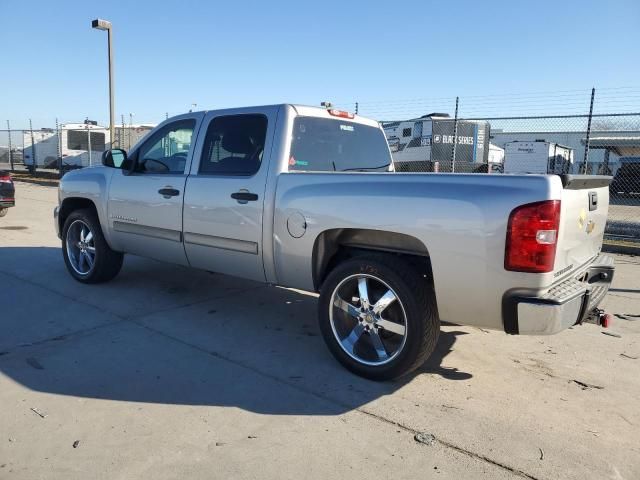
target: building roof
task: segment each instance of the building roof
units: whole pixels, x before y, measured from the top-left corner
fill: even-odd
[[[589,147],[592,149],[604,149],[615,153],[620,156],[640,156],[640,136],[627,136],[623,137],[617,136],[597,136],[589,138]],[[581,143],[586,145],[586,138],[582,138]]]

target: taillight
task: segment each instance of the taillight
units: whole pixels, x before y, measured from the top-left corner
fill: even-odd
[[[10,175],[0,175],[0,183],[12,183],[12,180]]]
[[[328,109],[328,113],[333,116],[344,118],[353,119],[355,115],[351,113],[346,111],[343,111],[335,109]]]
[[[553,271],[558,235],[561,204],[559,200],[550,200],[522,205],[511,212],[508,223],[504,266],[506,270],[523,272],[544,273]]]

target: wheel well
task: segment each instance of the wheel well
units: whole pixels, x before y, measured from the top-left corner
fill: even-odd
[[[341,262],[347,259],[373,252],[382,253],[401,258],[407,263],[411,265],[421,274],[431,282],[433,282],[432,269],[428,249],[421,241],[409,235],[398,233],[367,229],[332,229],[321,233],[315,241],[312,258],[314,289],[319,290],[327,275]]]
[[[58,216],[58,220],[61,234],[67,217],[74,211],[81,209],[89,208],[93,210],[97,217],[97,210],[94,203],[90,200],[85,198],[77,197],[71,197],[63,200]]]

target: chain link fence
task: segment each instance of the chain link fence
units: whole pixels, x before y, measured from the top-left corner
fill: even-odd
[[[405,172],[479,173],[498,174],[581,174],[614,176],[610,188],[610,204],[607,237],[614,239],[640,242],[640,113],[625,114],[612,114],[520,117],[451,118],[441,114],[431,114],[413,120],[382,121],[397,171]]]
[[[134,125],[125,123],[114,128],[114,142],[110,142],[109,129],[90,122],[75,124],[61,124],[51,128],[8,129],[0,130],[0,170],[37,172],[60,176],[70,170],[100,164],[103,151],[112,147],[129,150],[133,146],[153,128],[153,124]]]
[[[596,97],[595,90],[561,92],[554,94],[532,94],[473,97],[467,99],[420,99],[402,102],[342,103],[342,108],[379,120],[384,129],[397,172],[479,173],[500,175],[532,173],[607,175],[614,177],[610,188],[610,207],[606,233],[609,239],[640,242],[640,89],[623,88],[619,89],[606,89]],[[109,130],[89,121],[77,124],[59,124],[53,128],[0,130],[0,170],[48,172],[59,177],[69,170],[100,163],[103,151],[112,146],[129,150],[152,128],[152,124],[133,125],[131,121],[127,124],[123,118],[122,125],[116,125],[113,143],[109,137]],[[501,112],[505,111],[526,113],[522,115],[483,115],[484,112]],[[559,115],[535,114],[541,111],[584,112]],[[424,115],[416,115],[416,110],[425,110],[434,107],[441,111]],[[619,113],[603,113],[604,108],[617,107]]]

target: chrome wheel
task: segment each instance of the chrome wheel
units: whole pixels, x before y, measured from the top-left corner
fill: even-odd
[[[67,230],[66,239],[66,249],[69,262],[74,271],[80,275],[88,275],[91,271],[95,263],[95,258],[96,252],[94,242],[93,233],[87,224],[81,220],[74,220]]]
[[[365,365],[378,366],[388,363],[398,356],[405,346],[407,333],[407,317],[404,307],[397,294],[388,284],[373,275],[365,274],[356,274],[343,279],[333,291],[329,311],[330,324],[334,335],[340,346],[351,358]]]

